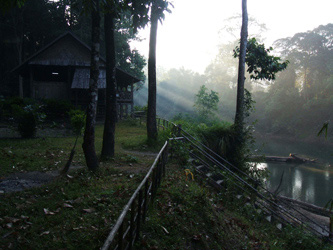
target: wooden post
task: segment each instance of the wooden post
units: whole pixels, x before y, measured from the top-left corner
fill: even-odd
[[[141,217],[142,201],[142,189],[140,189],[139,194],[138,203],[137,220],[136,237],[136,241],[138,241],[140,236],[140,231],[141,221]]]
[[[131,206],[131,214],[130,221],[129,238],[129,249],[132,249],[132,246],[134,242],[133,236],[135,224],[134,225],[135,211],[135,202],[134,200]]]
[[[151,196],[152,200],[153,200],[155,196],[156,184],[156,180],[155,182],[156,178],[156,167],[153,171],[152,178],[152,185]]]
[[[118,249],[121,250],[123,249],[123,223],[121,223],[121,224],[118,231]]]
[[[29,69],[29,75],[30,91],[30,98],[34,98],[34,89],[33,74],[33,66],[30,66]]]
[[[19,74],[19,97],[22,98],[24,97],[23,84],[23,79]]]
[[[73,102],[72,103],[71,88],[71,70],[69,65],[67,68],[67,92],[68,90],[67,95],[68,101],[69,99],[72,104]]]
[[[133,82],[131,85],[131,91],[130,89],[131,93],[131,116],[133,119],[134,115],[134,91]]]
[[[167,162],[168,153],[169,143],[169,141],[165,149],[162,154],[162,173],[164,178],[165,176],[165,171],[166,173],[165,169],[165,166]]]
[[[148,194],[149,196],[148,191],[149,186],[148,183],[148,179],[145,183],[145,188],[144,199],[143,212],[142,219],[144,224],[146,216],[146,215],[148,203]]]

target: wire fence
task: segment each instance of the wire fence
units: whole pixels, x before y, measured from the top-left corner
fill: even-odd
[[[184,138],[186,142],[190,144],[188,151],[191,157],[197,160],[197,170],[208,177],[213,185],[222,188],[226,188],[226,185],[231,185],[242,192],[244,197],[245,195],[248,200],[251,196],[254,207],[265,212],[270,222],[278,220],[277,227],[281,228],[286,225],[299,226],[305,231],[324,238],[333,243],[332,233],[326,228],[321,225],[304,213],[292,206],[285,199],[281,199],[275,194],[269,191],[262,183],[259,179],[256,179],[235,166],[207,147],[187,132],[180,127],[178,135]]]
[[[170,148],[175,141],[180,141],[191,144],[187,152],[200,164],[196,169],[202,174],[206,175],[210,181],[210,183],[219,188],[227,188],[226,185],[231,185],[242,192],[246,197],[255,197],[253,204],[255,207],[260,209],[270,216],[271,221],[275,220],[279,221],[280,229],[285,225],[298,226],[315,235],[324,237],[333,244],[332,236],[329,231],[307,216],[291,206],[284,200],[277,201],[277,196],[268,190],[262,183],[241,170],[214,152],[184,130],[180,126],[161,118],[157,118],[158,127],[162,127],[163,129],[170,128],[174,137],[166,141],[148,172],[133,194],[121,213],[103,245],[101,250],[112,249],[116,250],[132,249],[134,244],[139,238],[142,225],[145,221],[149,204],[153,202],[162,179],[165,175],[169,152]],[[140,122],[146,114],[135,114],[135,117],[139,118]]]
[[[160,185],[162,179],[165,175],[165,166],[168,160],[169,141],[166,141],[148,172],[133,194],[121,213],[103,245],[101,249],[116,249],[120,250],[127,249],[132,249],[135,241],[139,239],[141,228],[145,220],[149,203],[152,203],[156,195],[157,190]]]

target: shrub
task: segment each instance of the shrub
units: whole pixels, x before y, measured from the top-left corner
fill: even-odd
[[[230,161],[230,155],[232,155],[233,147],[235,139],[235,134],[233,128],[231,124],[226,122],[222,122],[224,123],[217,124],[211,127],[208,127],[203,124],[199,125],[196,130],[196,133],[199,137],[203,144],[212,150],[217,154],[226,159]]]
[[[75,134],[78,135],[82,134],[82,131],[85,125],[86,116],[84,111],[77,109],[71,109],[68,113],[70,117],[70,120],[72,128]]]
[[[18,130],[22,138],[31,138],[35,136],[37,128],[37,123],[35,115],[31,112],[23,112],[20,117],[18,123]]]
[[[52,120],[60,118],[64,118],[70,111],[73,107],[71,103],[68,101],[64,100],[48,99],[44,99],[43,102],[45,106],[44,107],[44,111],[47,116],[49,120]]]
[[[18,131],[20,134],[22,138],[31,138],[35,136],[37,128],[37,124],[45,119],[45,114],[40,111],[41,110],[41,106],[34,104],[36,105],[28,105],[23,107],[23,108],[15,104],[16,105],[12,105],[13,113],[18,122]]]

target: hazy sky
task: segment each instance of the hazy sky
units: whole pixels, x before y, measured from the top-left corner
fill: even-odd
[[[202,73],[210,62],[217,55],[217,45],[223,42],[223,35],[219,32],[225,24],[224,20],[230,17],[241,13],[241,0],[173,0],[174,7],[171,14],[167,14],[163,24],[158,26],[157,47],[157,65],[166,68],[177,68],[181,67]],[[333,23],[333,0],[248,0],[248,12],[250,16],[255,18],[258,22],[266,24],[268,31],[263,35],[267,38],[265,43],[269,44],[277,39],[291,36],[296,33],[311,30],[322,24]],[[149,36],[149,26],[144,30],[140,31],[140,36],[146,39],[140,43],[136,42],[131,45],[148,58]]]

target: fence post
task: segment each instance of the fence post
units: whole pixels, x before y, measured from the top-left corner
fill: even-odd
[[[169,149],[170,141],[168,140],[167,144],[168,143],[165,149],[164,155],[163,166],[163,176],[165,176],[166,170],[166,165],[168,161],[169,151]]]
[[[149,190],[147,189],[149,188],[148,179],[145,183],[145,187],[144,200],[143,210],[143,214],[142,219],[144,224],[146,216],[146,215],[148,203],[148,199],[149,193],[148,195]]]
[[[121,224],[118,231],[118,249],[121,250],[123,249],[123,223],[121,223]]]
[[[156,168],[154,168],[152,176],[152,185],[151,196],[152,200],[153,200],[155,196],[155,192],[157,191],[155,191],[157,187],[156,186]]]
[[[157,164],[157,187],[159,187],[161,183],[161,175],[162,171],[161,171],[162,169],[161,168],[162,164],[161,157],[160,157]]]
[[[140,232],[141,220],[141,216],[142,200],[142,189],[140,189],[139,194],[138,203],[137,220],[136,237],[136,241],[138,241],[140,236]]]
[[[129,249],[132,249],[133,241],[134,225],[135,227],[134,223],[135,213],[135,202],[134,200],[131,206],[131,213],[130,222],[129,239]]]

